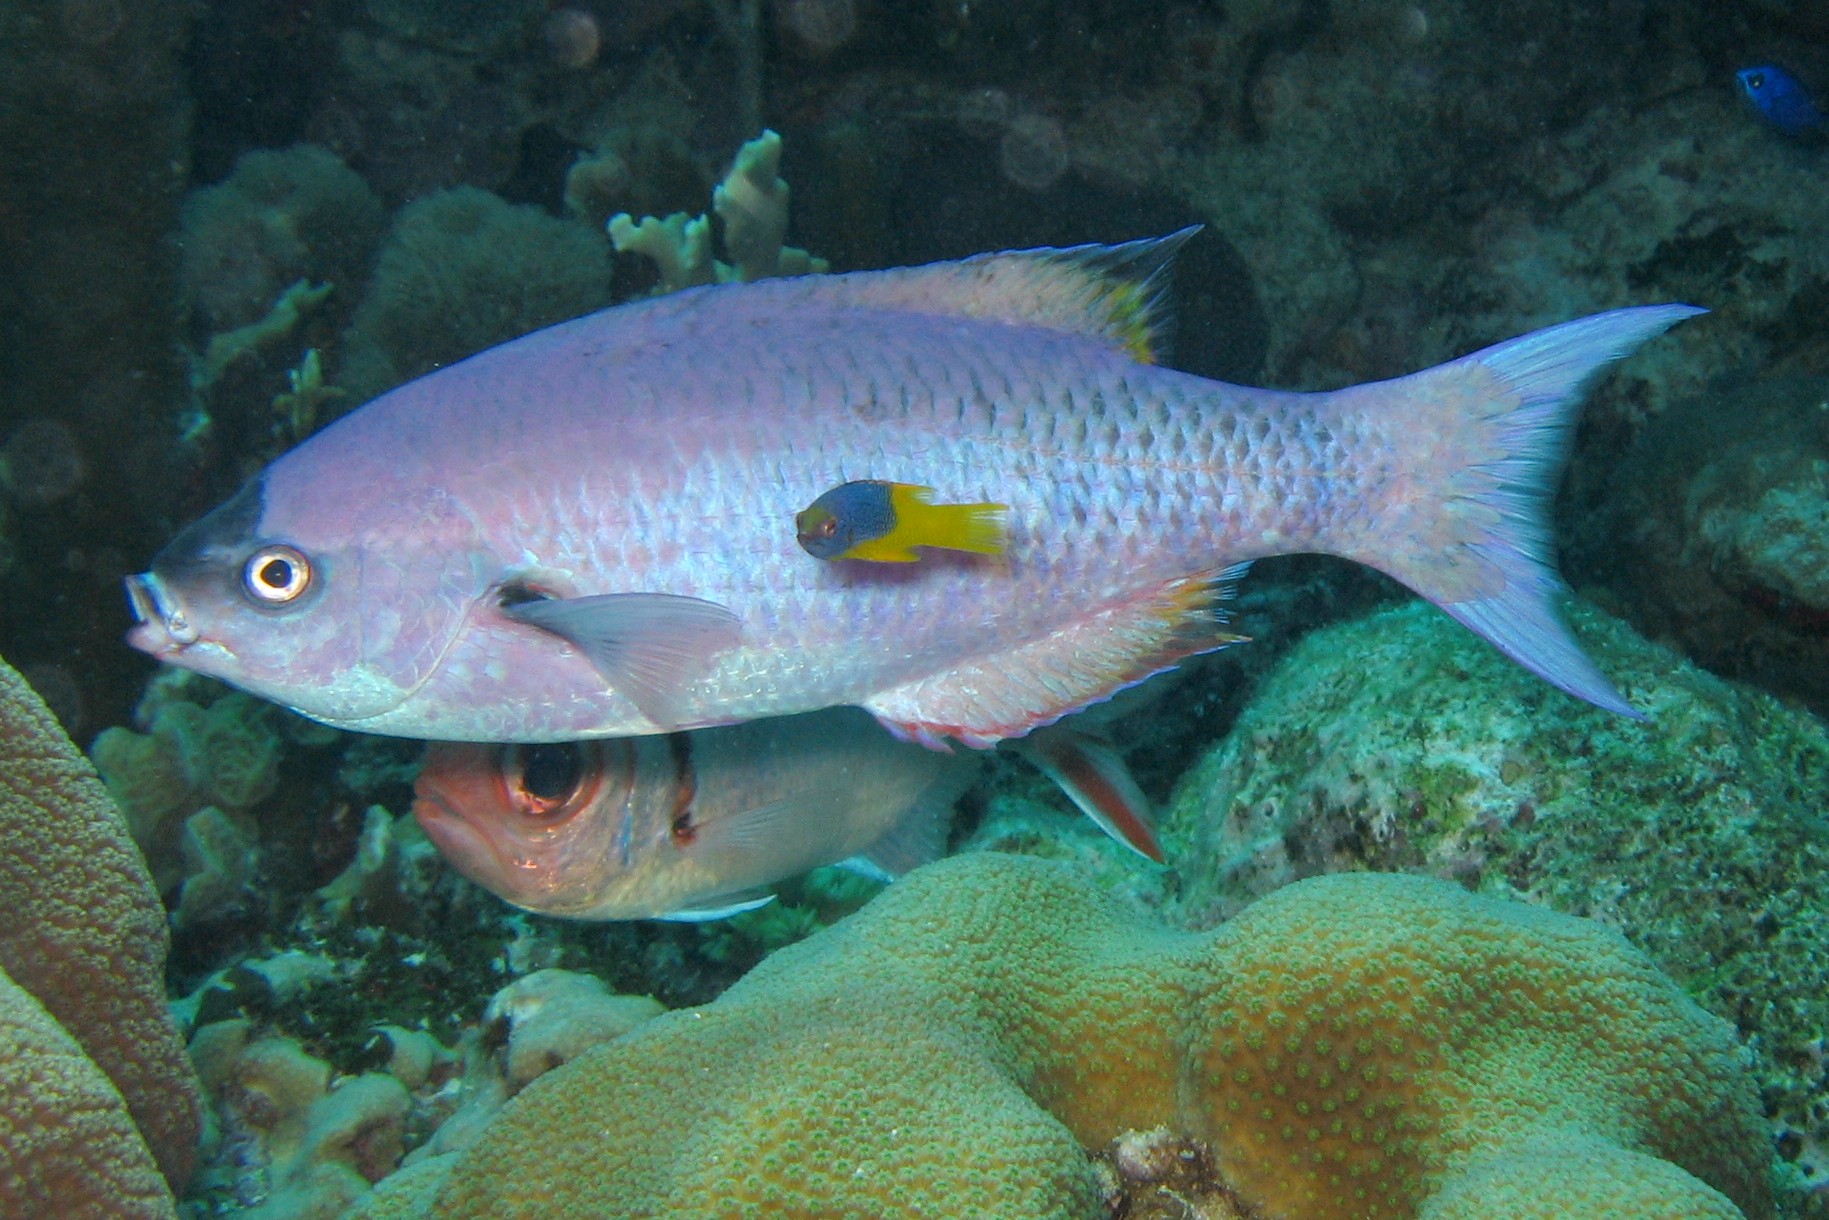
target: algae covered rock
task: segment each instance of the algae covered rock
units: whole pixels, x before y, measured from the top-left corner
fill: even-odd
[[[593,311],[610,303],[611,251],[607,239],[580,222],[555,218],[530,205],[514,206],[485,190],[464,186],[427,195],[401,209],[381,249],[369,291],[353,317],[338,380],[349,389],[351,406],[409,379],[528,332]]]
[[[1649,424],[1613,472],[1611,491],[1601,510],[1573,521],[1573,568],[1609,589],[1640,631],[1671,642],[1709,669],[1806,702],[1819,713],[1829,712],[1829,378],[1763,378],[1731,390],[1711,390],[1686,401]]]
[[[1769,1109],[1811,1133],[1826,1087],[1823,1064],[1809,1049],[1829,1026],[1829,1001],[1820,984],[1829,963],[1829,930],[1820,918],[1821,896],[1829,885],[1829,828],[1822,820],[1822,794],[1829,789],[1829,735],[1819,720],[1763,694],[1719,680],[1595,610],[1575,606],[1571,617],[1584,647],[1648,719],[1640,722],[1598,711],[1538,682],[1431,607],[1414,603],[1313,634],[1288,655],[1227,738],[1185,777],[1166,819],[1164,839],[1184,881],[1184,912],[1194,925],[1209,924],[1291,879],[1365,867],[1430,872],[1496,895],[1513,896],[1616,926],[1712,1011],[1734,1021],[1752,1040]]]
[[[1581,1217],[1592,1186],[1607,1183],[1609,1215],[1675,1217],[1769,1216],[1764,1137],[1729,1026],[1699,1010],[1617,935],[1593,923],[1468,894],[1435,879],[1368,875],[1322,878],[1286,888],[1213,933],[1182,933],[1148,922],[1055,863],[981,852],[918,870],[848,921],[774,955],[713,1004],[663,1015],[533,1081],[470,1148],[376,1196],[366,1216],[501,1217],[602,1214],[630,1217],[1106,1217],[1111,1203],[1087,1153],[1128,1131],[1165,1127],[1203,1143],[1236,1195],[1266,1217],[1529,1215]]]
[[[193,318],[203,334],[220,333],[257,322],[272,309],[286,287],[302,279],[336,285],[345,301],[357,298],[387,218],[380,200],[362,179],[325,148],[302,143],[286,150],[257,150],[243,155],[225,181],[191,191],[184,201],[179,225],[180,277]]]

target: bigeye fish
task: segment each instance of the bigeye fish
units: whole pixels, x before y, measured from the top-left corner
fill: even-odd
[[[415,817],[456,870],[518,907],[552,915],[591,920],[719,918],[769,902],[769,886],[815,867],[841,862],[890,878],[941,854],[954,801],[979,773],[977,756],[932,751],[896,741],[856,708],[832,710],[687,733],[525,745],[431,744],[416,786]],[[1093,741],[1055,728],[1038,735],[1049,756],[1030,755],[1113,835],[1160,860],[1145,804],[1119,762]],[[1104,784],[1124,791],[1111,805]]]
[[[914,548],[933,548],[996,556],[1005,548],[1004,523],[1007,506],[993,503],[935,504],[931,488],[878,480],[850,481],[822,494],[795,518],[797,540],[807,553],[824,560],[850,559],[877,562],[915,562],[921,557]]]
[[[1166,264],[1190,231],[1143,243],[995,254],[915,268],[709,286],[613,308],[525,336],[395,389],[340,419],[273,462],[232,500],[183,531],[129,585],[135,646],[343,728],[431,739],[530,742],[661,732],[855,704],[910,740],[982,746],[1021,735],[1240,637],[1224,630],[1221,602],[1242,561],[1289,552],[1325,552],[1365,562],[1407,584],[1548,682],[1606,709],[1633,714],[1561,624],[1546,516],[1583,388],[1601,368],[1699,310],[1682,304],[1621,309],[1550,327],[1407,377],[1313,394],[1238,387],[1158,366]],[[788,524],[823,491],[864,476],[930,487],[940,503],[1006,503],[1007,546],[996,562],[932,551],[921,564],[832,564],[805,553]]]
[[[1766,121],[1790,137],[1802,137],[1821,134],[1825,128],[1825,117],[1814,101],[1805,85],[1787,70],[1776,65],[1766,64],[1743,69],[1735,73],[1743,94]]]

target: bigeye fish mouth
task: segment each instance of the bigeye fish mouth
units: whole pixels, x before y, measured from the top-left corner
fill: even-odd
[[[200,637],[198,630],[190,622],[181,605],[153,571],[126,577],[125,582],[130,607],[138,625],[130,631],[129,638],[136,646],[151,652],[172,651],[195,643]]]
[[[516,872],[504,862],[493,841],[470,824],[442,793],[428,790],[429,785],[415,784],[415,797],[411,812],[422,829],[455,871],[486,888],[506,886]]]

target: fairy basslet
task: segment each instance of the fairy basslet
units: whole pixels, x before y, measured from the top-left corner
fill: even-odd
[[[430,739],[528,743],[663,732],[857,704],[906,738],[981,746],[1027,733],[1236,638],[1222,627],[1228,576],[1241,563],[1277,553],[1326,552],[1369,564],[1402,581],[1549,683],[1609,710],[1632,712],[1561,623],[1547,517],[1583,390],[1601,370],[1700,309],[1675,304],[1614,310],[1531,333],[1409,376],[1314,394],[1255,389],[1210,380],[1140,360],[1164,327],[1164,268],[1190,232],[1121,246],[1011,252],[915,268],[707,286],[609,309],[528,335],[404,385],[346,415],[273,462],[232,500],[178,534],[129,585],[135,646],[343,728]],[[787,528],[810,494],[872,469],[945,491],[947,499],[1008,503],[1009,550],[997,563],[812,563]]]
[[[1784,68],[1768,64],[1743,69],[1735,73],[1743,93],[1766,121],[1789,136],[1798,137],[1822,132],[1825,127],[1825,117],[1802,82]]]
[[[996,555],[1004,552],[1006,505],[993,503],[933,503],[932,488],[878,480],[848,481],[820,495],[810,506],[795,516],[798,542],[810,555],[823,560],[847,559],[902,563],[918,561],[915,546]]]

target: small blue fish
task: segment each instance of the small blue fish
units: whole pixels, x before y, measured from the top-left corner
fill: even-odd
[[[1802,83],[1788,71],[1775,65],[1760,65],[1739,70],[1736,75],[1744,93],[1766,121],[1789,136],[1798,137],[1821,132],[1825,126],[1825,118]]]

